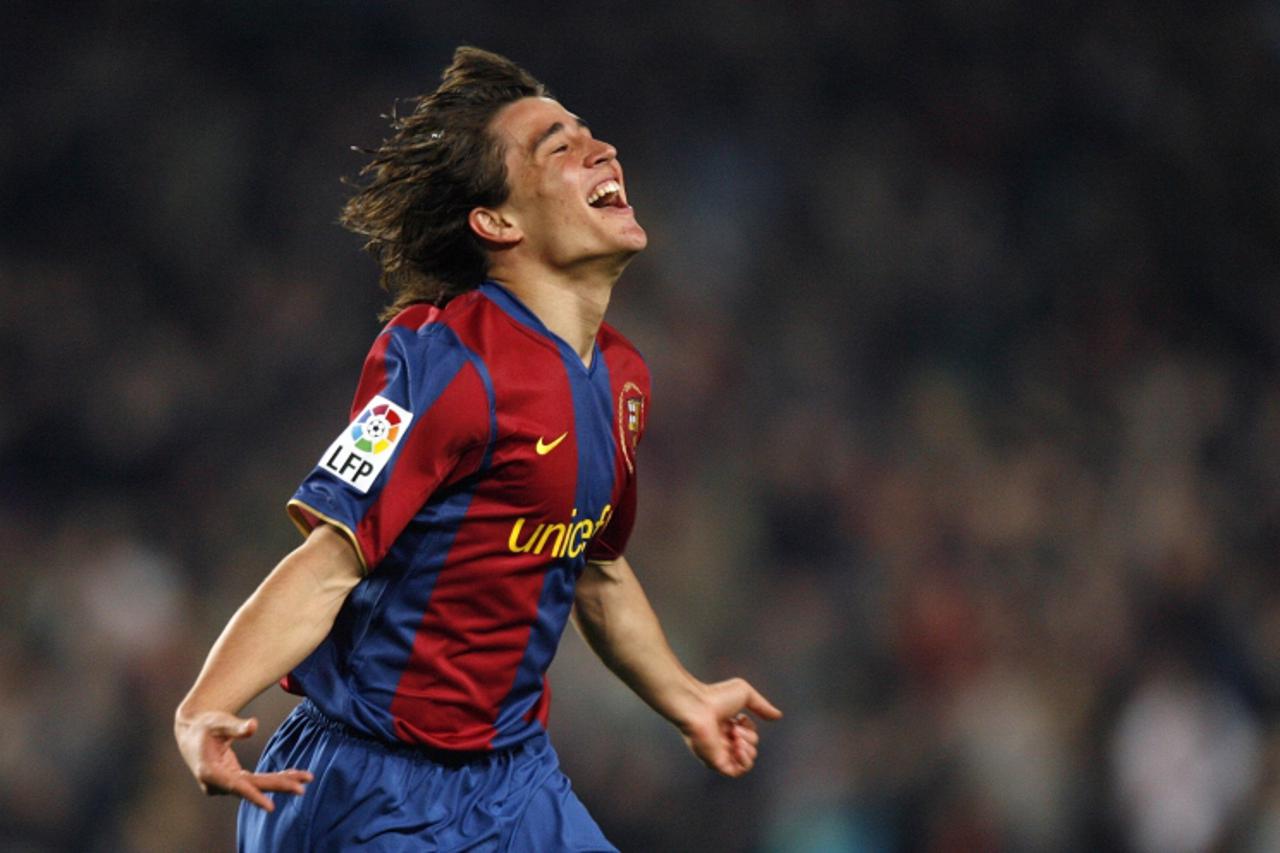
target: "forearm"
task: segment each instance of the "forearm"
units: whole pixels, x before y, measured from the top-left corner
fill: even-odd
[[[684,668],[671,648],[647,597],[625,558],[614,561],[591,564],[579,579],[574,610],[574,622],[580,633],[603,662],[646,703],[677,726],[684,728],[693,711],[704,699],[705,686]]]
[[[323,525],[312,532],[304,544],[283,559],[230,620],[213,647],[191,691],[178,708],[178,720],[211,710],[234,713],[303,660],[326,637],[346,596],[361,576],[352,547],[333,529]]]

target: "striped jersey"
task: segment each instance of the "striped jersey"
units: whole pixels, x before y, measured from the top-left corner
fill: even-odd
[[[632,526],[636,500],[635,451],[644,427],[650,375],[638,351],[607,324],[601,325],[589,365],[502,286],[490,281],[438,308],[423,304],[404,309],[378,336],[364,364],[348,424],[287,504],[291,517],[304,532],[325,521],[350,538],[367,573],[344,603],[326,640],[285,679],[286,689],[308,696],[324,713],[372,737],[454,750],[503,749],[545,728],[550,695],[545,676],[569,616],[577,578],[588,560],[621,556]]]

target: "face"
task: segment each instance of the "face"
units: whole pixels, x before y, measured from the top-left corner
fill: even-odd
[[[508,105],[496,115],[489,129],[505,143],[510,197],[497,211],[518,229],[520,249],[553,267],[568,268],[598,261],[625,261],[644,248],[648,240],[627,200],[622,170],[614,147],[594,138],[585,124],[553,99],[528,97]]]

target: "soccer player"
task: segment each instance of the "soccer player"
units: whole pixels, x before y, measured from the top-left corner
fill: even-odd
[[[641,698],[676,726],[697,758],[728,777],[749,772],[758,756],[755,716],[773,720],[782,714],[742,678],[704,684],[680,666],[624,554],[635,513],[637,446],[645,428],[650,378],[638,351],[602,320],[615,282],[647,239],[629,204],[617,154],[518,65],[482,50],[459,48],[439,87],[394,124],[342,214],[345,226],[365,236],[393,299],[386,325],[366,358],[347,426],[324,452],[287,507],[306,541],[281,561],[226,625],[174,720],[178,748],[204,791],[240,795],[239,840],[241,850],[614,850],[570,788],[546,735],[549,695],[545,674],[570,616],[595,652]],[[256,772],[242,770],[231,744],[255,732],[257,721],[235,716],[251,699],[282,677],[286,688],[305,697],[270,739]]]

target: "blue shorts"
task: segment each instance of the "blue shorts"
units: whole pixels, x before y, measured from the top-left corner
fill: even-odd
[[[366,737],[323,715],[306,699],[286,719],[270,739],[257,768],[260,773],[295,768],[310,770],[315,776],[304,795],[269,794],[277,808],[271,814],[242,801],[238,819],[238,850],[314,853],[325,851],[615,851],[574,793],[545,734],[507,750],[457,755],[389,744]]]

